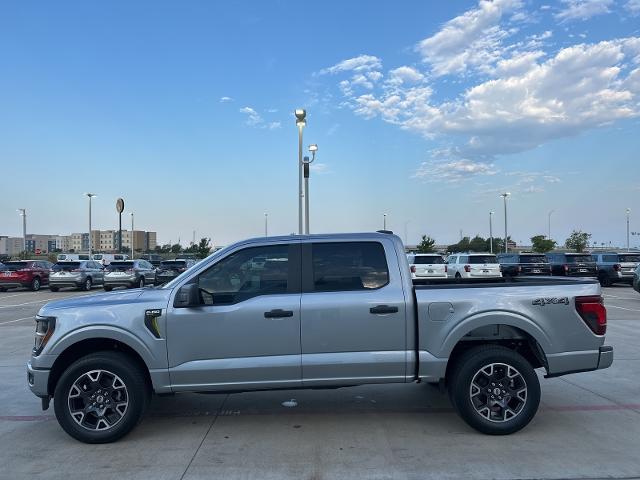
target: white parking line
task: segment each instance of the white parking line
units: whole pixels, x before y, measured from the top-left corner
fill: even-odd
[[[53,300],[51,299],[43,299],[45,300],[41,300],[19,304],[9,305],[0,305],[0,308],[5,308],[20,307],[22,306],[35,304],[47,302]]]
[[[29,316],[31,317],[26,317],[14,320],[4,322],[0,322],[0,325],[2,325],[19,322],[20,321],[31,319],[32,321],[34,318],[34,316]]]
[[[9,298],[18,296],[27,295],[31,293],[32,292],[21,292],[23,293],[19,293],[11,295],[4,295],[0,296],[0,300],[3,300]]]
[[[640,310],[638,309],[633,309],[622,307],[611,305],[606,305],[606,308],[615,308],[630,311],[636,312],[640,312]]]
[[[603,296],[617,299],[630,300],[640,300],[640,297],[624,297],[616,296],[608,294],[604,294]]]

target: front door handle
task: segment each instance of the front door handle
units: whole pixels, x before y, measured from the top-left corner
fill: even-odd
[[[370,313],[373,314],[385,314],[396,313],[399,311],[398,307],[394,306],[382,305],[378,305],[378,306],[370,308]]]
[[[292,317],[293,315],[293,311],[278,309],[273,309],[273,310],[265,312],[264,313],[264,317],[267,318],[281,318]]]

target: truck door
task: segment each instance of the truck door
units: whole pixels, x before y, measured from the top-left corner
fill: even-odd
[[[407,358],[405,301],[397,256],[392,242],[370,241],[340,241],[303,243],[303,280],[301,336],[303,385],[344,384],[391,382],[406,382],[406,366]]]
[[[231,253],[209,267],[192,280],[198,284],[202,304],[196,307],[168,309],[167,328],[169,370],[173,391],[201,389],[206,390],[275,388],[301,385],[300,315],[300,243],[287,243],[242,248]]]

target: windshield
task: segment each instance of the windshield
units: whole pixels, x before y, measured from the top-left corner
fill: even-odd
[[[187,265],[185,261],[164,261],[160,263],[160,268],[165,268],[169,269],[174,268],[183,268]]]
[[[66,262],[62,263],[57,263],[52,266],[52,270],[56,272],[63,271],[69,271],[80,268],[81,264],[80,262]]]
[[[25,262],[16,261],[12,262],[6,262],[5,264],[6,270],[15,271],[26,268],[28,268],[31,266],[31,262]]]
[[[522,255],[520,258],[520,263],[526,264],[527,263],[549,263],[544,255]]]
[[[589,255],[567,255],[566,258],[566,262],[569,263],[593,263],[593,258]]]
[[[496,264],[498,263],[497,258],[496,256],[492,255],[481,256],[477,255],[471,255],[473,256],[469,256],[468,264]]]
[[[437,255],[433,255],[435,256],[416,256],[414,260],[414,264],[444,264],[444,260],[441,256]]]
[[[619,255],[619,262],[625,262],[640,263],[640,255],[638,254],[632,254],[630,255],[626,254],[624,254]]]

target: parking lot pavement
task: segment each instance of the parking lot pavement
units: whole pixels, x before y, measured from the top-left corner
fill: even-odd
[[[259,478],[263,479],[396,478],[409,479],[442,478],[523,479],[640,478],[638,440],[640,436],[640,294],[627,287],[604,288],[609,323],[606,342],[615,348],[615,362],[610,369],[542,380],[542,403],[538,415],[526,429],[508,437],[489,437],[474,432],[453,413],[446,395],[425,384],[368,386],[331,390],[263,392],[209,395],[186,394],[154,399],[148,414],[139,427],[117,444],[91,446],[74,441],[59,428],[51,410],[42,413],[39,401],[27,390],[25,366],[33,340],[33,315],[48,300],[87,292],[7,292],[0,295],[0,479],[41,478],[75,478],[109,479],[119,476],[129,479]]]

